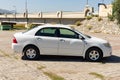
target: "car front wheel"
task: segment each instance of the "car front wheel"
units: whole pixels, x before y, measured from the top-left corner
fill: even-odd
[[[93,48],[89,49],[86,53],[86,59],[89,61],[94,61],[92,62],[96,61],[100,61],[102,58],[103,57],[102,52],[100,49],[96,48]]]
[[[23,53],[24,53],[24,57],[27,59],[32,60],[39,59],[37,58],[41,55],[39,55],[39,51],[36,47],[32,46],[27,46],[29,47],[26,47]]]

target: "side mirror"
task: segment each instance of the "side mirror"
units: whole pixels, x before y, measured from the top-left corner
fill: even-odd
[[[80,35],[79,34],[79,39],[84,40],[85,38]]]

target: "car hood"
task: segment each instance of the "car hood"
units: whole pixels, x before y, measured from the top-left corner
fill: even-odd
[[[107,43],[109,41],[99,38],[95,37],[91,37],[90,39],[89,37],[89,41],[87,38],[87,42],[94,43]]]

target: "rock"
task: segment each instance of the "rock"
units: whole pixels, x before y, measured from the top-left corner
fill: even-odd
[[[103,18],[102,21],[98,21],[98,19],[97,18],[93,18],[90,20],[85,20],[81,22],[83,24],[80,26],[76,28],[79,30],[85,32],[91,32],[100,33],[113,34],[120,34],[120,30],[118,25],[117,25],[116,21],[111,22],[113,21],[108,21],[108,19],[107,18]],[[87,25],[92,26],[93,26],[92,29],[88,30],[87,26],[86,28]]]

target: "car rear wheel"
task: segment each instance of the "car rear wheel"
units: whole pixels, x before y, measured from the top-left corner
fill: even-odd
[[[96,48],[93,48],[89,49],[86,53],[86,59],[89,61],[94,61],[92,62],[99,61],[103,58],[101,57],[103,57],[102,52],[100,49]]]
[[[40,55],[39,56],[39,51],[36,47],[32,46],[29,46],[25,48],[24,52],[24,56],[26,59],[33,60],[38,59]]]

